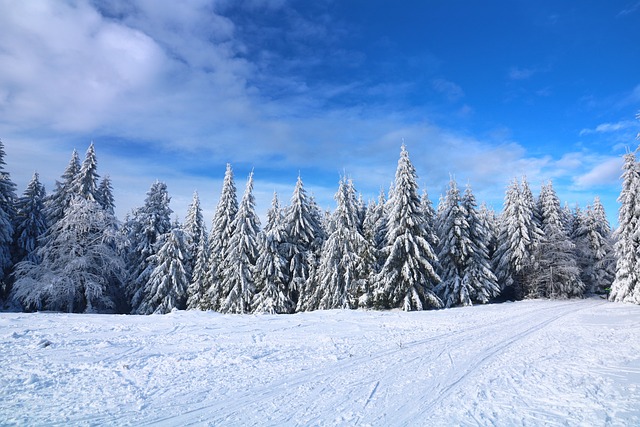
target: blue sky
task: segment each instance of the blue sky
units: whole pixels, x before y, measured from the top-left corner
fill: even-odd
[[[74,147],[83,155],[91,140],[96,144],[100,173],[112,176],[119,217],[142,204],[147,190],[156,179],[167,182],[175,213],[183,219],[194,190],[199,192],[208,222],[217,203],[226,162],[233,165],[240,194],[249,171],[254,168],[258,212],[266,212],[274,189],[287,204],[299,173],[322,207],[331,209],[340,174],[347,173],[367,201],[392,182],[403,139],[417,170],[420,184],[435,202],[452,174],[461,185],[469,183],[478,197],[500,210],[506,186],[513,177],[526,175],[536,193],[542,182],[551,179],[563,202],[585,205],[600,195],[612,220],[617,216],[621,154],[636,147],[640,122],[634,118],[640,109],[640,4],[639,0],[601,1],[380,1],[197,0],[181,2],[148,0],[124,1],[0,1],[0,134],[7,152],[7,167],[21,192],[36,169],[49,191],[64,169]]]

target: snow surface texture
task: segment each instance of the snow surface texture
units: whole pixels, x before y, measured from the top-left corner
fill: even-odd
[[[522,302],[422,312],[332,310],[285,315],[223,315],[212,312],[176,312],[166,315],[139,316],[0,313],[0,425],[467,425],[640,425],[640,306],[609,303],[598,298],[585,300],[531,300]]]

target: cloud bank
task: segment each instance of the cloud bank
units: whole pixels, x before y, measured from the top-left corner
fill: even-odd
[[[321,1],[311,15],[301,13],[288,1],[217,1],[161,2],[148,0],[126,1],[18,1],[0,0],[0,134],[7,148],[8,170],[22,189],[37,169],[50,190],[63,170],[74,147],[82,153],[92,140],[96,143],[101,174],[109,174],[114,182],[119,216],[142,204],[146,190],[157,178],[168,183],[176,213],[183,217],[194,190],[198,190],[209,215],[215,206],[226,162],[233,163],[239,189],[249,171],[254,167],[259,208],[264,212],[275,189],[286,204],[299,172],[322,207],[330,207],[340,174],[347,172],[367,199],[376,197],[380,186],[387,188],[394,175],[400,145],[404,139],[423,185],[435,199],[453,174],[460,183],[470,183],[478,195],[500,209],[504,190],[511,177],[527,175],[532,184],[552,177],[559,185],[581,190],[610,180],[615,163],[580,151],[560,158],[533,155],[507,132],[480,134],[439,124],[442,114],[431,107],[405,102],[410,93],[423,90],[470,114],[475,105],[456,103],[467,98],[462,86],[438,73],[439,58],[428,54],[426,88],[404,79],[373,80],[366,73],[354,72],[365,62],[366,54],[343,44],[348,29],[324,10]],[[604,123],[579,135],[622,130],[629,122]],[[524,81],[540,70],[513,67],[507,77]]]

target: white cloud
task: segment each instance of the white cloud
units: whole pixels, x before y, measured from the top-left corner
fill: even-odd
[[[510,67],[508,74],[509,79],[514,80],[526,80],[533,76],[538,70],[532,68],[516,67]]]
[[[580,188],[591,187],[598,187],[614,185],[618,183],[622,168],[623,160],[620,156],[608,157],[603,159],[592,167],[588,172],[578,176],[574,180],[575,184]]]
[[[636,127],[639,127],[638,122],[629,120],[626,120],[613,123],[604,123],[597,125],[594,129],[585,128],[580,131],[579,135],[582,136],[588,135],[596,133],[610,133]]]
[[[410,82],[384,82],[374,86],[357,81],[340,84],[314,83],[285,71],[315,64],[290,57],[278,74],[265,71],[263,62],[287,61],[267,50],[252,59],[235,23],[215,10],[220,3],[207,1],[173,2],[139,1],[13,2],[0,0],[0,126],[0,132],[7,149],[7,167],[22,190],[36,169],[50,190],[66,165],[75,143],[82,156],[91,139],[95,140],[101,174],[113,177],[119,216],[142,204],[147,190],[156,179],[167,182],[176,213],[182,218],[196,188],[209,215],[215,207],[226,161],[233,163],[240,192],[249,169],[254,166],[259,210],[266,211],[274,188],[279,191],[283,204],[288,203],[298,171],[322,208],[332,206],[339,175],[346,170],[366,197],[376,197],[380,186],[387,187],[394,177],[401,142],[404,137],[421,181],[433,198],[442,191],[452,172],[461,183],[471,183],[480,200],[486,199],[499,209],[506,185],[512,177],[527,175],[531,183],[557,177],[566,179],[591,164],[577,157],[533,157],[505,131],[485,139],[442,128],[424,118],[424,110],[382,108],[374,103],[355,103],[349,108],[328,102],[355,93],[386,100],[407,95],[416,89]],[[326,30],[309,24],[303,17],[286,15],[299,37],[324,37]],[[433,88],[453,102],[462,98],[465,92],[454,82],[441,79],[431,81]],[[253,0],[243,6],[254,9],[283,7],[284,3]],[[510,78],[527,79],[537,70],[513,67]],[[145,148],[131,155],[122,155],[120,144],[140,143]],[[468,106],[461,107],[461,116],[473,112]]]
[[[633,14],[638,10],[640,9],[640,2],[635,2],[637,3],[632,4],[626,8],[620,11],[617,16],[619,17]]]
[[[0,40],[0,61],[3,65],[0,75],[0,85],[6,89],[0,108],[3,123],[29,122],[31,127],[41,126],[62,131],[86,131],[101,125],[131,97],[153,83],[164,60],[161,49],[144,33],[103,19],[93,8],[83,2],[72,4],[57,2],[3,2],[0,6],[0,25],[3,29],[3,36]]]
[[[465,96],[464,95],[464,92],[460,86],[450,81],[443,79],[434,79],[432,82],[432,86],[436,91],[444,96],[449,102],[454,102]]]

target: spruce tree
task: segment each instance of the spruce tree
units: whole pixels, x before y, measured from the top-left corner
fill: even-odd
[[[98,201],[100,198],[98,195],[98,180],[99,176],[97,172],[97,160],[93,141],[87,150],[85,158],[77,175],[76,175],[72,184],[72,193],[80,196],[88,200]]]
[[[74,184],[81,167],[80,161],[77,151],[73,150],[71,158],[66,168],[61,177],[61,181],[56,181],[55,188],[51,195],[47,199],[45,203],[45,210],[47,218],[47,222],[49,226],[53,226],[57,222],[63,218],[74,194]]]
[[[133,212],[133,217],[126,222],[123,231],[125,233],[127,242],[126,259],[129,272],[129,278],[126,290],[126,294],[131,306],[131,312],[137,312],[140,304],[146,297],[145,287],[155,266],[153,256],[159,251],[160,238],[171,230],[172,226],[170,217],[173,212],[169,206],[170,200],[166,184],[157,180],[150,188],[145,199],[144,205]]]
[[[36,250],[41,242],[47,229],[47,227],[44,204],[46,195],[44,186],[40,183],[38,173],[34,173],[32,178],[22,196],[17,200],[16,207],[15,248],[15,262],[28,261],[38,264],[38,259]]]
[[[271,207],[267,213],[267,222],[259,237],[259,256],[256,262],[256,294],[252,303],[254,313],[263,313],[274,314],[291,313],[295,307],[289,295],[289,290],[287,284],[287,266],[285,258],[282,253],[282,246],[285,239],[283,217],[279,204],[278,195],[274,193]]]
[[[427,229],[429,237],[429,242],[434,249],[439,245],[439,240],[436,229],[436,212],[425,188],[421,197],[421,209],[425,218],[426,224]]]
[[[525,212],[530,212],[531,214],[530,234],[532,243],[532,249],[534,249],[543,235],[542,224],[542,213],[539,205],[536,201],[531,190],[526,177],[523,177],[521,183],[520,189],[521,193],[521,198]]]
[[[193,195],[192,201],[188,208],[188,209],[183,228],[195,250],[199,247],[201,237],[206,235],[206,227],[198,193],[196,191]]]
[[[291,201],[291,205],[287,208],[284,223],[285,242],[283,244],[284,253],[288,268],[287,274],[289,282],[290,295],[298,310],[304,305],[304,299],[313,292],[304,288],[315,266],[315,254],[322,245],[323,230],[317,212],[312,207],[307,197],[301,177],[299,175]]]
[[[611,285],[615,276],[615,256],[612,243],[611,230],[603,207],[598,197],[596,197],[592,206],[588,206],[585,214],[577,210],[574,222],[575,229],[572,237],[575,244],[578,263],[582,272],[581,277],[588,293],[604,293]]]
[[[320,261],[315,277],[315,287],[313,295],[306,301],[306,310],[344,308],[357,308],[360,304],[360,297],[366,298],[369,293],[367,260],[363,259],[363,254],[367,253],[366,247],[368,243],[362,234],[360,209],[353,185],[351,181],[343,178],[340,182],[338,191],[335,196],[337,207],[333,214],[333,230],[322,248]]]
[[[220,198],[213,218],[211,232],[209,238],[209,269],[210,287],[207,291],[204,304],[207,309],[219,310],[221,303],[226,297],[221,287],[222,280],[224,279],[224,274],[222,262],[227,250],[232,235],[234,231],[234,223],[235,217],[238,211],[238,204],[233,172],[230,164],[227,164]]]
[[[121,284],[124,277],[124,264],[115,249],[116,220],[93,200],[89,200],[79,195],[75,195],[66,211],[65,216],[50,228],[46,243],[36,250],[39,264],[28,261],[20,262],[16,268],[16,280],[14,288],[14,299],[20,303],[25,310],[47,310],[71,312],[114,312],[121,296]]]
[[[191,310],[195,309],[202,310],[208,309],[205,301],[205,295],[211,285],[211,281],[209,275],[209,249],[206,237],[203,233],[199,240],[199,245],[196,254],[196,261],[191,276],[190,282],[187,291],[187,300],[186,309]]]
[[[640,208],[640,166],[633,151],[624,155],[624,162],[622,180],[622,189],[618,200],[620,204],[618,220],[619,224],[615,234],[616,239],[615,250],[617,258],[615,279],[612,284],[609,300],[619,302],[623,301],[640,304],[640,287],[638,283],[640,279]]]
[[[593,276],[593,280],[597,283],[595,292],[603,292],[610,287],[615,277],[615,266],[616,262],[612,231],[603,205],[599,197],[596,196],[592,207],[587,213],[587,220],[594,225],[591,228],[595,231],[593,241],[599,243],[593,244],[594,253]],[[598,238],[594,238],[597,233]]]
[[[110,177],[107,175],[101,180],[96,193],[96,200],[107,212],[111,214],[115,214],[115,200],[113,194],[113,189]]]
[[[482,228],[486,231],[486,238],[485,243],[488,255],[493,265],[498,245],[498,219],[494,210],[490,208],[483,201],[478,212],[478,217],[481,223]]]
[[[148,281],[145,285],[144,296],[136,311],[140,314],[150,314],[154,313],[163,314],[170,312],[174,309],[186,309],[187,291],[189,280],[184,264],[184,255],[187,250],[183,231],[178,227],[173,227],[170,232],[160,238],[162,244],[156,254],[152,255],[150,264],[155,266],[149,277]]]
[[[393,193],[389,200],[390,204],[386,242],[384,253],[386,260],[381,272],[377,275],[378,287],[375,292],[376,306],[387,308],[401,307],[404,311],[443,307],[442,301],[434,292],[434,287],[441,281],[434,269],[437,258],[428,240],[429,236],[424,216],[420,206],[420,199],[417,192],[417,178],[415,170],[410,161],[408,153],[403,144],[396,173]]]
[[[472,305],[472,301],[474,290],[470,288],[467,283],[463,282],[472,252],[472,243],[470,239],[470,228],[463,207],[459,191],[455,180],[451,179],[448,190],[442,203],[438,220],[439,243],[438,252],[438,258],[440,269],[439,275],[442,280],[435,289],[440,295],[446,307],[461,305],[465,306]]]
[[[188,208],[187,213],[183,227],[186,250],[184,257],[184,265],[190,281],[196,264],[200,245],[200,239],[206,238],[206,228],[201,207],[198,193],[194,192],[192,201]]]
[[[521,187],[515,178],[506,191],[503,210],[500,220],[498,239],[498,246],[495,256],[495,271],[504,297],[520,299],[525,296],[526,291],[524,282],[527,276],[527,270],[533,264],[533,255],[542,232],[535,217],[534,203],[528,185],[524,179]]]
[[[487,227],[477,210],[477,204],[470,186],[467,186],[462,199],[462,205],[469,228],[469,237],[471,244],[471,252],[467,265],[463,283],[471,289],[473,289],[472,297],[474,303],[486,303],[498,296],[500,289],[498,284],[496,275],[494,273],[488,246],[493,236],[491,232]]]
[[[285,272],[286,268],[286,262],[279,250],[279,244],[277,239],[273,234],[261,233],[259,237],[260,247],[259,257],[256,262],[256,294],[252,302],[253,313],[279,314],[290,313],[295,309],[293,302],[289,296]]]
[[[367,247],[371,252],[370,258],[372,259],[371,274],[374,275],[380,272],[385,261],[382,250],[385,245],[385,241],[387,229],[387,216],[385,211],[386,201],[384,190],[381,188],[377,201],[372,201],[368,206],[363,225],[363,234],[368,242]]]
[[[263,229],[264,233],[274,235],[281,236],[284,231],[284,217],[283,212],[281,208],[278,196],[275,191],[272,198],[271,206],[267,212],[266,217],[267,221]]]
[[[458,305],[467,306],[479,303],[486,303],[499,294],[497,279],[493,273],[486,243],[488,239],[488,232],[478,214],[476,201],[471,189],[468,185],[462,198],[455,182],[452,178],[441,211],[442,217],[439,221],[440,241],[438,256],[442,281],[437,289],[441,296],[446,307]]]
[[[584,291],[584,284],[580,278],[580,272],[575,255],[575,246],[568,237],[560,203],[551,182],[542,186],[538,204],[538,209],[541,217],[542,235],[534,251],[534,261],[526,280],[528,295],[536,297],[566,298],[583,296]]]
[[[255,267],[258,256],[258,246],[257,237],[260,230],[260,221],[255,212],[255,200],[253,194],[253,171],[249,176],[241,203],[232,225],[233,232],[221,265],[224,267],[221,286],[225,298],[221,306],[221,311],[227,313],[248,313],[252,311],[251,305],[255,294]]]
[[[12,267],[12,259],[11,252],[13,244],[14,231],[13,224],[15,219],[16,186],[12,181],[9,173],[4,170],[5,162],[5,154],[4,145],[0,139],[0,295],[7,292],[9,286],[8,282],[10,271]]]

